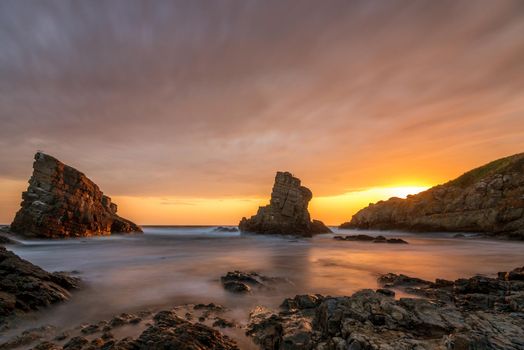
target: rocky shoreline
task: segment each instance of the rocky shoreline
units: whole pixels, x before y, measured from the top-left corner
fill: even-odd
[[[403,230],[418,232],[469,232],[482,233],[488,236],[524,240],[524,152],[515,155],[497,160],[478,168],[474,169],[451,181],[415,195],[411,195],[404,199],[394,197],[387,200],[372,204],[356,213],[349,222],[341,224],[339,228],[358,229]]]
[[[524,266],[507,272],[501,272],[495,277],[477,276],[450,281],[441,279],[430,281],[410,276],[391,273],[380,275],[377,280],[379,288],[375,290],[367,289],[359,291],[350,296],[298,295],[283,300],[279,309],[273,310],[260,305],[252,309],[247,320],[239,322],[226,307],[212,303],[177,305],[170,309],[150,310],[119,314],[109,319],[62,329],[49,325],[25,330],[1,344],[0,349],[82,350],[139,349],[242,349],[237,340],[250,338],[257,347],[264,350],[295,349],[335,350],[342,349],[445,349],[449,350],[478,349],[522,349],[524,345]],[[11,310],[7,316],[12,317],[31,310],[36,310],[56,302],[65,301],[70,292],[79,286],[79,279],[60,273],[47,273],[0,246],[0,267],[3,291],[8,280],[15,298],[19,297],[29,308],[22,310]],[[282,278],[266,276],[256,272],[231,271],[223,275],[219,282],[228,291],[238,294],[235,298],[244,298],[242,294],[274,290],[291,281]]]

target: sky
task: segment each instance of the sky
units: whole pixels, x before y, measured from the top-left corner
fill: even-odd
[[[416,192],[455,177],[472,168],[498,158],[524,151],[524,1],[511,1],[333,1],[238,1],[26,0],[4,0],[0,2],[0,223],[9,223],[18,209],[22,190],[26,189],[34,153],[39,149],[84,172],[119,205],[119,213],[141,224],[236,224],[241,217],[254,214],[258,206],[267,203],[276,170],[287,170],[299,177],[315,196],[311,203],[312,216],[329,224],[339,224],[370,202]]]

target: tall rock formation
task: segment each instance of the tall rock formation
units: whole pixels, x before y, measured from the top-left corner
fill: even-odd
[[[33,165],[33,174],[29,181],[28,190],[22,194],[23,200],[14,220],[10,227],[10,231],[31,237],[46,238],[57,238],[102,235],[108,235],[114,232],[124,233],[133,232],[142,232],[141,228],[132,222],[117,215],[117,207],[111,200],[100,191],[99,187],[78,170],[64,164],[53,157],[38,151],[35,156],[35,161]]]
[[[370,205],[356,213],[349,222],[342,224],[340,228],[381,229],[398,229],[416,231],[482,232],[491,235],[501,235],[517,239],[524,239],[524,152],[494,161],[488,164],[470,171],[456,179],[405,199],[393,198]]]
[[[311,221],[309,212],[307,211],[308,204],[312,197],[312,192],[307,188],[301,185],[301,181],[288,172],[277,172],[273,188],[269,205],[263,207],[259,207],[257,214],[248,219],[244,217],[240,222],[239,227],[241,231],[268,234],[288,234],[304,236],[311,236],[312,234],[332,232],[321,221],[315,220]]]

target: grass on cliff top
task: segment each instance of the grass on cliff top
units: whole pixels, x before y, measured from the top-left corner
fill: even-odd
[[[505,173],[513,170],[516,171],[522,171],[524,164],[524,153],[521,153],[499,159],[491,162],[483,166],[474,169],[465,173],[459,177],[448,182],[447,185],[452,185],[464,188],[479,181],[484,178],[499,173]]]

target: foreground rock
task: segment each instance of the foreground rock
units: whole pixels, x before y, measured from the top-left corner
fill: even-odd
[[[325,297],[318,295],[300,295],[284,301],[279,312],[274,313],[259,307],[252,312],[247,332],[262,349],[319,349],[326,350],[349,349],[365,349],[369,350],[388,349],[402,350],[415,349],[486,349],[524,349],[524,267],[505,273],[500,273],[498,278],[476,277],[454,281],[439,280],[431,282],[403,275],[388,274],[379,280],[389,286],[412,288],[414,292],[428,298],[403,298],[395,300],[393,291],[386,289],[360,291],[349,297]]]
[[[402,239],[398,238],[387,238],[383,236],[379,236],[375,237],[367,235],[363,235],[358,235],[335,236],[333,237],[335,240],[344,241],[360,241],[378,243],[404,244],[408,244],[408,242]]]
[[[254,272],[250,272],[232,271],[234,272],[229,272],[225,275],[221,277],[221,282],[224,288],[229,292],[243,294],[252,292],[253,289],[273,289],[278,284],[286,283],[288,284],[291,282],[284,278],[264,276],[264,275]]]
[[[56,238],[101,235],[107,235],[113,233],[141,232],[140,227],[130,221],[118,216],[116,204],[112,203],[110,198],[104,195],[96,185],[82,173],[75,169],[62,163],[53,157],[40,152],[35,155],[35,161],[33,165],[33,174],[29,181],[28,190],[21,195],[23,199],[21,207],[10,227],[11,231],[26,236],[42,238]]]
[[[240,222],[239,227],[240,231],[267,234],[286,234],[304,236],[310,236],[314,234],[331,232],[331,230],[320,221],[316,220],[311,221],[309,212],[307,211],[308,204],[312,197],[312,192],[307,188],[301,185],[301,181],[288,172],[277,172],[273,188],[269,205],[259,208],[257,214],[248,219],[244,217]]]
[[[0,345],[0,349],[14,349],[22,347],[38,350],[138,350],[154,349],[207,350],[237,350],[238,347],[234,341],[216,329],[201,323],[191,322],[176,313],[188,310],[189,304],[184,307],[161,311],[153,315],[146,311],[136,314],[123,314],[116,316],[110,321],[105,321],[73,328],[66,331],[61,331],[51,326],[46,326],[30,329]],[[204,311],[204,320],[215,313],[221,313],[225,310],[217,304],[200,304],[194,306],[195,310]],[[215,317],[207,323],[213,322],[218,329],[235,327],[234,322],[220,317]],[[192,314],[188,314],[191,319],[197,316]],[[124,326],[125,332],[120,331]]]
[[[416,195],[409,196],[405,199],[393,198],[386,201],[381,201],[357,212],[349,222],[342,224],[340,228],[381,229],[398,229],[416,231],[482,232],[489,235],[502,236],[518,239],[524,239],[524,154],[518,154],[513,156],[500,159],[466,173],[458,178],[445,184],[437,186]]]
[[[70,296],[69,290],[78,288],[79,283],[79,279],[67,275],[63,273],[49,273],[12,253],[3,247],[0,247],[0,324],[5,323],[8,317],[18,313],[22,313],[37,310],[55,303],[68,300]]]

